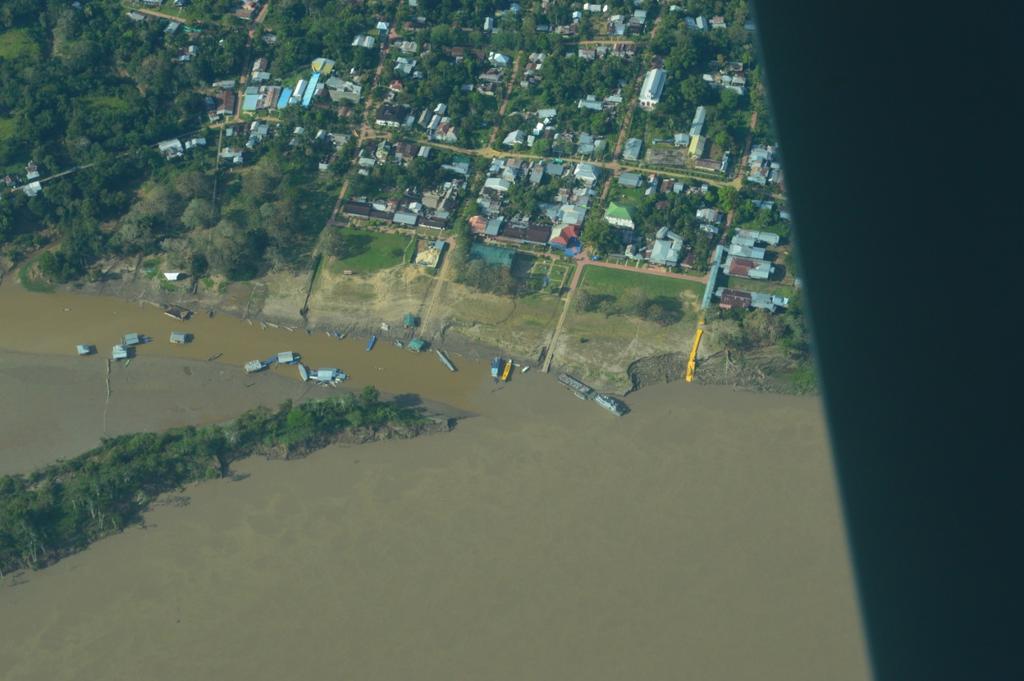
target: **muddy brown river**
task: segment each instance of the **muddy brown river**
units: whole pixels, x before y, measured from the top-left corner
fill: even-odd
[[[141,420],[147,403],[183,410],[174,419],[201,418],[187,407],[199,391],[189,381],[198,374],[212,392],[221,370],[244,381],[223,390],[246,393],[242,362],[288,348],[302,353],[313,366],[337,366],[392,393],[417,393],[475,413],[449,434],[353,447],[331,447],[298,462],[248,460],[236,468],[248,478],[204,483],[167,496],[146,517],[146,526],[129,529],[43,571],[7,576],[0,584],[0,680],[327,679],[536,679],[867,680],[869,673],[821,410],[815,399],[753,394],[679,383],[646,389],[626,399],[633,411],[621,419],[573,397],[547,376],[532,371],[495,390],[483,365],[463,361],[454,375],[433,358],[382,345],[367,355],[364,343],[255,328],[231,318],[198,319],[181,326],[153,309],[108,299],[29,295],[5,283],[0,290],[0,382],[7,422],[41,412],[41,400],[9,399],[8,392],[32,395],[32,368],[46,367],[51,383],[63,376],[93,390],[92,360],[70,357],[75,342],[95,342],[105,354],[120,334],[138,330],[156,339],[120,377],[123,391],[136,368],[154,372],[137,394]],[[263,377],[275,391],[303,390],[290,368]],[[193,347],[169,346],[165,336],[179,327],[197,334]],[[216,364],[201,360],[219,351],[224,366],[188,375],[182,369]],[[77,417],[70,408],[44,417],[54,425]],[[20,430],[19,445],[29,458],[34,435]]]

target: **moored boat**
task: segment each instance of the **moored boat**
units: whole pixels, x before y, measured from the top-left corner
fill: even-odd
[[[456,368],[444,352],[440,349],[436,349],[435,351],[440,360],[449,371],[455,372]]]
[[[502,361],[501,357],[494,357],[491,362],[491,369],[490,367],[491,376],[495,383],[499,381],[499,373],[501,369]]]
[[[612,413],[620,416],[626,412],[626,406],[618,400],[610,396],[603,394],[598,394],[594,399],[595,402]]]
[[[366,347],[366,351],[372,350],[375,344],[377,339],[377,335],[371,335],[369,339]]]
[[[513,363],[511,359],[508,359],[505,363],[504,368],[501,375],[501,381],[507,382],[513,367]]]
[[[255,373],[261,371],[267,367],[268,365],[264,362],[260,360],[251,360],[244,365],[245,373]]]

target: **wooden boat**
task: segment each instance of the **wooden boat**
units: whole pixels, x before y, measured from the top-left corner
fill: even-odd
[[[369,339],[366,347],[366,351],[371,351],[376,343],[377,337],[376,335],[371,335]]]
[[[503,371],[501,375],[501,381],[507,382],[513,366],[513,363],[511,359],[506,361]]]
[[[455,372],[456,368],[444,352],[440,349],[436,349],[435,351],[440,360],[449,371]]]

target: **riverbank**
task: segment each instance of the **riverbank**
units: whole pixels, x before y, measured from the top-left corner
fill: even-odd
[[[482,293],[452,281],[441,282],[417,268],[401,266],[365,275],[343,275],[323,266],[306,301],[309,273],[274,272],[256,281],[214,285],[187,281],[173,284],[135,270],[125,270],[115,278],[63,286],[62,292],[116,297],[124,300],[154,304],[178,304],[204,315],[210,312],[246,320],[269,323],[317,333],[334,330],[362,337],[377,334],[381,339],[422,337],[436,347],[484,362],[496,355],[514,358],[521,365],[539,366],[542,354],[555,352],[553,370],[572,372],[600,390],[620,395],[634,389],[629,370],[630,364],[676,350],[690,341],[697,318],[691,313],[683,322],[666,327],[647,321],[623,317],[610,319],[602,315],[573,312],[556,348],[548,347],[564,301],[559,296],[547,293],[515,298]],[[406,313],[422,314],[430,307],[431,313],[423,326],[414,330],[403,329],[401,322]],[[389,325],[389,331],[381,331],[382,321]],[[444,286],[435,299],[435,287]],[[694,304],[690,291],[686,305]],[[299,312],[308,304],[306,316]]]

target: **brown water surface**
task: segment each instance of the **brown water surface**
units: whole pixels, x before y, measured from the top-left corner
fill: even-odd
[[[453,356],[461,371],[452,375],[433,356],[396,349],[385,339],[369,354],[364,341],[268,329],[223,316],[176,323],[151,306],[69,294],[37,295],[3,284],[0,297],[0,471],[22,469],[91,447],[102,434],[229,418],[250,406],[311,395],[292,366],[246,377],[240,365],[285,349],[299,352],[310,366],[336,366],[352,374],[351,388],[372,383],[388,393],[413,393],[479,414],[445,435],[323,450],[300,462],[249,460],[236,467],[250,478],[202,483],[165,497],[146,517],[146,528],[132,527],[42,571],[0,579],[0,678],[4,681],[238,679],[596,680],[649,679],[862,681],[869,677],[821,409],[815,399],[754,394],[679,383],[647,389],[627,398],[633,412],[621,418],[575,398],[539,371],[516,375],[508,385],[493,386],[484,364]],[[111,400],[105,399],[105,359],[74,357],[75,343],[96,343],[103,356],[128,331],[153,336],[130,367],[113,367]],[[166,339],[172,329],[194,333],[193,345],[173,346]]]
[[[124,333],[139,333],[151,337],[154,342],[139,346],[133,365],[155,356],[203,360],[222,352],[217,361],[236,367],[240,373],[246,361],[268,358],[281,351],[296,351],[309,368],[336,367],[350,374],[349,388],[358,389],[371,384],[389,394],[415,394],[465,410],[473,410],[469,397],[489,372],[485,363],[450,355],[459,372],[449,372],[432,351],[417,353],[395,347],[387,334],[381,334],[373,351],[366,352],[366,337],[347,337],[340,341],[318,331],[309,336],[301,328],[289,333],[284,327],[261,329],[260,323],[219,315],[210,318],[200,312],[187,322],[176,321],[151,304],[106,297],[67,293],[37,294],[28,292],[10,281],[0,286],[0,349],[31,353],[74,356],[76,344],[94,344],[99,354],[81,362],[103,362]],[[194,341],[184,346],[169,343],[172,330],[193,333]],[[269,371],[299,381],[295,366],[274,366]],[[409,335],[393,327],[390,334]]]

